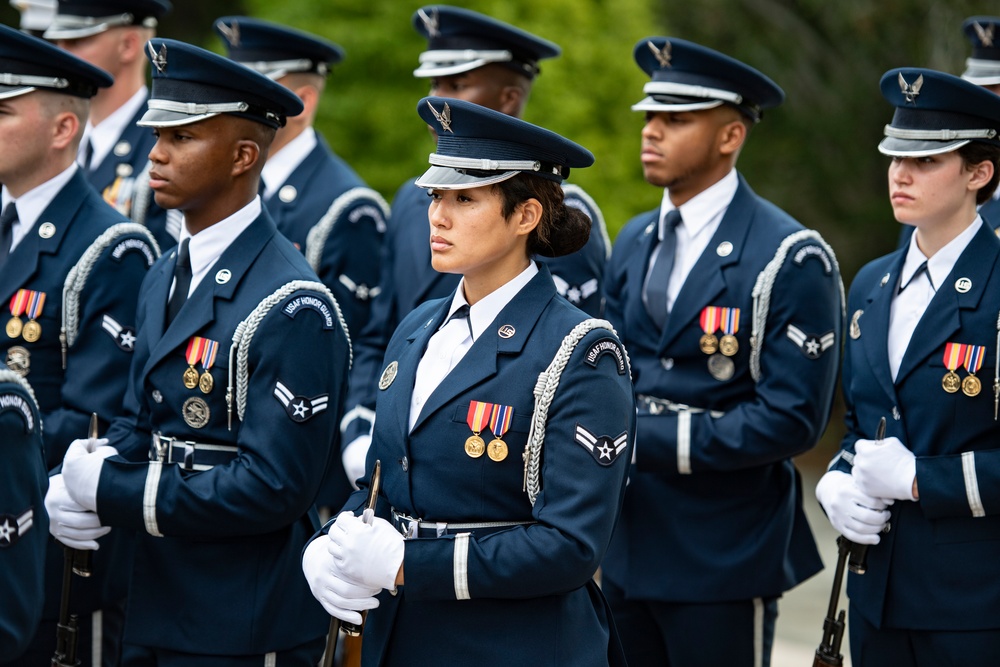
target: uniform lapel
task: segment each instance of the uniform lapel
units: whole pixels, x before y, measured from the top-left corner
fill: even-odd
[[[401,351],[398,359],[386,360],[386,364],[396,361],[400,370],[395,381],[400,386],[391,394],[400,404],[384,411],[388,414],[395,414],[398,429],[404,440],[409,431],[409,417],[410,397],[412,396],[417,368],[430,338],[442,324],[451,304],[451,299],[442,299],[437,308],[407,337],[408,345]]]
[[[961,310],[974,309],[978,306],[995,266],[1000,250],[1000,242],[987,224],[983,225],[960,256],[949,276],[939,288],[917,326],[905,353],[896,380],[897,384],[903,381],[908,374],[928,357],[941,351],[944,345],[961,327]],[[957,290],[956,285],[965,280],[971,281],[971,287],[965,292]],[[958,343],[975,343],[975,340],[953,340]]]
[[[905,257],[905,251],[897,251],[897,255],[889,266],[890,268],[871,289],[866,299],[866,304],[862,315],[856,324],[861,330],[860,343],[868,360],[871,371],[888,397],[895,401],[896,394],[891,375],[887,345],[891,304],[893,295]]]
[[[41,255],[57,253],[73,221],[90,191],[89,187],[78,169],[69,181],[43,211],[36,222],[9,256],[0,273],[0,302],[6,303],[17,290],[23,287],[36,273]],[[48,238],[42,238],[39,234],[39,230],[44,223],[51,223],[54,227],[53,235]]]
[[[145,374],[165,357],[214,320],[216,300],[231,300],[236,290],[261,251],[277,230],[265,211],[231,243],[188,299],[174,320],[154,345],[143,372]],[[169,267],[169,274],[159,281],[155,290],[161,301],[159,305],[151,302],[150,307],[153,311],[165,311],[166,299],[175,262],[167,262],[165,266]],[[215,279],[216,272],[228,268],[232,277],[221,285]],[[164,314],[153,314],[158,319],[161,331]]]
[[[278,228],[283,229],[290,227],[295,219],[299,204],[308,188],[311,180],[321,168],[325,160],[324,146],[317,134],[318,143],[300,164],[293,171],[286,180],[266,203],[267,208]],[[281,189],[287,186],[295,187],[296,194],[295,198],[287,202],[283,201],[280,196]],[[324,187],[330,187],[330,183]]]
[[[669,314],[659,345],[661,351],[666,349],[682,331],[686,330],[692,320],[698,319],[703,308],[712,304],[713,300],[726,289],[725,268],[738,263],[748,240],[756,206],[755,195],[743,179],[739,176],[739,186],[714,235],[687,277]],[[731,243],[731,252],[724,256],[716,250],[724,243]],[[715,304],[723,307],[731,304]]]
[[[657,226],[659,209],[649,214],[649,220],[645,228],[635,240],[635,245],[630,254],[635,260],[628,263],[626,281],[627,293],[621,296],[625,311],[622,316],[627,324],[630,338],[650,340],[650,346],[660,338],[662,332],[649,315],[642,298],[642,291],[652,252],[658,243],[658,231]]]
[[[453,403],[457,397],[496,374],[498,357],[502,354],[519,354],[546,304],[555,296],[556,292],[547,268],[540,267],[539,273],[508,303],[489,327],[481,333],[466,355],[430,395],[414,426],[414,432],[433,414],[442,407]],[[498,332],[501,326],[513,326],[514,334],[508,338],[502,338]]]

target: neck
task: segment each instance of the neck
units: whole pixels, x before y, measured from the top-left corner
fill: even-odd
[[[271,144],[269,152],[269,156],[274,156],[283,148],[297,138],[311,126],[307,124],[293,124],[289,122],[285,127],[281,128],[276,132],[275,137]]]
[[[918,247],[925,256],[929,258],[939,251],[963,232],[975,221],[977,214],[974,202],[967,206],[963,206],[961,211],[939,224],[917,226],[915,234]]]
[[[192,236],[226,219],[251,203],[257,195],[256,182],[254,182],[254,187],[251,193],[241,188],[238,192],[229,193],[228,196],[222,195],[217,195],[203,205],[183,209],[185,226]]]
[[[116,78],[114,85],[106,89],[102,89],[92,98],[89,119],[91,124],[95,126],[101,123],[130,100],[136,92],[146,85],[143,71],[135,72],[126,70],[121,73],[120,78]]]
[[[54,178],[71,166],[75,159],[75,153],[67,152],[63,154],[56,154],[56,157],[43,161],[39,168],[34,170],[29,174],[21,174],[8,179],[3,182],[12,197],[16,199]]]
[[[669,197],[674,206],[678,208],[725,178],[735,166],[733,161],[723,161],[710,170],[697,178],[668,186]]]
[[[471,274],[467,273],[463,275],[464,295],[469,305],[473,305],[515,278],[529,266],[530,260],[524,256],[520,256],[511,261],[505,262],[501,265],[495,265],[480,273]]]

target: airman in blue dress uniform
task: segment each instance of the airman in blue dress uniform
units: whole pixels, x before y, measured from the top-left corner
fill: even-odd
[[[603,587],[613,608],[630,665],[767,665],[769,660],[779,596],[823,567],[801,506],[801,480],[790,458],[814,446],[828,422],[838,368],[843,302],[839,271],[832,251],[816,232],[806,229],[784,212],[755,194],[734,166],[749,131],[764,110],[781,104],[783,91],[759,71],[708,48],[679,39],[654,37],[636,43],[634,59],[652,79],[644,88],[647,97],[632,108],[646,113],[641,157],[647,182],[665,189],[661,208],[633,218],[617,237],[606,276],[607,313],[632,358],[639,417],[636,453],[621,519],[603,566]]]
[[[112,80],[105,72],[46,42],[4,26],[0,28],[0,71],[8,78],[0,93],[5,109],[0,126],[0,180],[3,184],[0,220],[0,301],[6,305],[2,351],[8,368],[31,381],[40,406],[48,470],[57,466],[71,441],[87,433],[91,414],[96,412],[104,426],[120,411],[135,341],[138,287],[159,253],[149,230],[132,222],[103,202],[74,162],[90,97]],[[102,630],[91,631],[92,611],[103,609],[100,619],[111,622],[111,604],[124,598],[126,581],[117,566],[122,546],[109,537],[93,562],[94,576],[78,585],[72,603],[81,623],[81,648],[88,657],[91,637],[102,637]],[[63,550],[50,539],[47,568],[46,604],[36,637],[22,659],[26,665],[48,664],[55,649]],[[103,624],[103,633],[112,643],[117,631]]]
[[[112,529],[138,531],[127,613],[122,665],[315,665],[321,654],[327,619],[300,575],[300,552],[320,524],[313,503],[336,442],[351,350],[337,303],[291,243],[280,234],[257,196],[260,170],[274,131],[303,106],[287,88],[223,57],[174,40],[153,39],[146,48],[155,71],[148,111],[139,122],[155,131],[159,139],[151,151],[151,184],[161,205],[184,212],[186,226],[179,246],[154,266],[142,288],[138,315],[139,331],[124,415],[113,423],[105,440],[78,440],[69,447],[62,469],[68,494]]]
[[[78,158],[88,180],[113,207],[134,221],[149,227],[161,248],[168,249],[175,244],[179,228],[175,220],[173,229],[168,229],[167,213],[155,204],[148,186],[148,153],[155,141],[150,131],[135,124],[145,111],[148,92],[146,85],[146,60],[143,53],[144,44],[154,35],[159,20],[172,9],[169,0],[60,0],[55,15],[44,34],[45,38],[94,65],[107,69],[114,79],[114,83],[97,94],[92,102],[91,118],[85,130]]]
[[[862,267],[852,284],[848,301],[850,325],[842,377],[846,407],[846,431],[841,449],[815,491],[833,526],[853,542],[868,545],[865,574],[848,574],[851,663],[859,667],[875,665],[993,665],[1000,654],[1000,583],[994,573],[1000,554],[1000,460],[998,456],[1000,383],[997,364],[1000,342],[1000,242],[975,206],[991,195],[1000,178],[1000,97],[958,77],[922,68],[901,68],[888,71],[880,81],[882,95],[896,110],[878,150],[893,159],[888,169],[889,196],[896,219],[916,228],[907,246]]]
[[[610,538],[624,492],[635,419],[627,355],[607,321],[592,319],[560,297],[546,265],[532,260],[530,254],[561,255],[584,246],[591,220],[566,204],[559,185],[571,168],[590,166],[594,158],[587,150],[539,127],[465,101],[434,97],[421,100],[417,111],[439,136],[430,169],[416,181],[433,196],[429,211],[434,267],[463,274],[453,296],[424,303],[404,319],[390,342],[382,375],[367,474],[345,508],[304,551],[303,567],[312,589],[328,610],[343,620],[361,621],[357,610],[379,605],[368,613],[362,651],[362,665],[623,665],[608,607],[592,578]],[[362,513],[376,460],[381,462],[381,492],[377,499],[377,517]],[[441,647],[428,648],[426,638],[448,628]],[[551,236],[534,236],[537,224],[546,224]],[[480,170],[484,160],[493,160],[493,169]]]
[[[41,436],[41,421],[35,396],[27,381],[0,364],[0,600],[0,663],[17,657],[24,651],[40,620],[44,598],[44,568],[48,529],[48,518],[43,506],[48,479]]]
[[[463,8],[440,5],[423,7],[413,15],[413,27],[429,41],[414,76],[431,79],[431,95],[462,99],[520,118],[535,77],[540,73],[539,61],[560,55],[558,45],[502,22]],[[436,272],[431,266],[427,238],[427,200],[426,192],[409,181],[401,186],[394,197],[382,263],[381,294],[373,302],[370,325],[357,336],[356,357],[344,427],[345,469],[352,480],[361,474],[384,352],[389,339],[399,322],[421,302],[449,295],[457,286],[458,276]],[[602,213],[592,198],[579,185],[563,184],[567,203],[589,215],[594,225],[588,244],[578,252],[558,258],[542,258],[548,264],[559,293],[592,316],[601,316],[603,305],[600,283],[611,246]]]
[[[262,173],[264,203],[280,231],[305,253],[311,265],[340,303],[350,331],[359,333],[368,320],[371,300],[378,293],[380,251],[389,210],[383,198],[368,186],[344,160],[332,152],[325,141],[312,127],[328,72],[345,57],[340,47],[324,39],[295,29],[248,17],[222,17],[215,22],[215,30],[223,39],[230,58],[249,66],[292,90],[303,100],[306,109],[279,130]]]
[[[979,85],[994,93],[1000,94],[1000,17],[975,16],[966,19],[963,23],[963,32],[972,45],[972,54],[966,61],[966,68],[960,78],[974,84]],[[994,192],[992,196],[979,205],[979,212],[987,224],[1000,236],[1000,192]],[[900,231],[898,249],[907,247],[914,228],[909,225],[903,225]]]

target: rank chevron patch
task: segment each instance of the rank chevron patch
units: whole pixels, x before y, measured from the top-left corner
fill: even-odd
[[[117,346],[124,351],[129,352],[133,352],[136,339],[136,332],[134,328],[122,325],[109,315],[103,315],[102,328],[113,338]]]
[[[577,422],[575,440],[588,451],[601,466],[611,466],[628,445],[628,435],[626,431],[614,438],[607,436],[598,436]]]
[[[317,414],[328,409],[328,394],[319,395],[311,398],[294,395],[282,382],[277,381],[273,394],[284,407],[290,419],[300,423],[308,420]]]
[[[817,359],[828,349],[833,346],[835,339],[835,333],[830,331],[822,335],[812,334],[808,334],[790,323],[787,328],[787,336],[800,350],[809,359]]]
[[[7,548],[15,544],[33,525],[33,508],[30,507],[19,515],[0,514],[0,548]]]

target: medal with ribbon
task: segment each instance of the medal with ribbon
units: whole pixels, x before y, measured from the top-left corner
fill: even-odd
[[[473,458],[479,458],[485,452],[485,442],[479,435],[487,426],[491,416],[493,404],[477,401],[471,401],[469,407],[467,415],[467,423],[474,434],[465,441],[465,451],[467,455]]]
[[[27,312],[28,321],[24,325],[22,335],[25,341],[30,342],[35,342],[39,340],[41,335],[41,326],[36,320],[40,316],[44,306],[46,296],[45,292],[31,291],[28,301]]]
[[[487,451],[490,458],[494,461],[499,462],[504,460],[508,454],[508,448],[506,444],[502,439],[503,435],[509,430],[514,412],[513,407],[498,404],[494,404],[490,420],[490,428],[496,438],[489,443]]]
[[[719,349],[722,354],[729,357],[733,356],[738,352],[739,346],[737,339],[735,335],[739,329],[740,308],[723,308],[722,319],[721,326],[724,334],[719,341]]]
[[[185,357],[189,367],[185,371],[183,375],[183,384],[188,389],[194,389],[199,386],[200,376],[195,368],[195,364],[201,359],[206,344],[208,340],[204,338],[195,336],[190,339],[186,350]]]
[[[943,356],[943,362],[948,371],[944,376],[942,380],[942,388],[948,393],[954,393],[958,391],[962,384],[958,375],[955,371],[965,360],[967,346],[964,344],[946,342],[946,344]]]
[[[204,372],[200,376],[198,385],[203,394],[209,394],[212,390],[214,386],[214,380],[210,370],[214,364],[219,346],[219,342],[208,339],[203,339],[205,342],[203,351],[201,357],[201,361]]]
[[[979,394],[982,388],[981,382],[975,374],[981,367],[985,356],[985,346],[981,346],[969,344],[966,347],[964,366],[969,373],[969,375],[963,379],[961,386],[963,393],[969,397],[973,397]]]
[[[699,346],[702,352],[709,355],[714,354],[718,349],[719,342],[715,334],[720,325],[721,315],[722,308],[710,306],[703,309],[700,316],[700,325],[705,334],[700,337]]]
[[[9,306],[12,317],[7,323],[6,328],[6,333],[10,338],[15,339],[21,335],[23,327],[23,323],[20,317],[26,309],[29,295],[29,290],[19,289],[16,294],[12,297]]]

